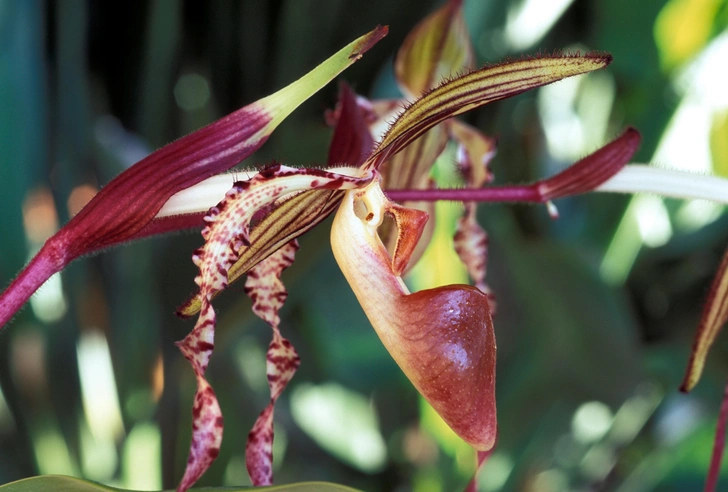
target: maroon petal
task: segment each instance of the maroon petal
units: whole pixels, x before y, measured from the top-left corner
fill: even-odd
[[[374,146],[374,142],[369,130],[362,111],[357,103],[356,96],[348,84],[342,83],[340,87],[339,101],[336,113],[336,124],[329,150],[328,163],[329,167],[344,165],[354,167],[359,167],[371,153]]]
[[[585,193],[595,190],[620,171],[629,161],[637,149],[641,139],[639,132],[630,126],[625,132],[614,140],[555,176],[529,185],[501,186],[476,189],[439,189],[429,190],[425,193],[420,190],[388,190],[387,194],[393,199],[398,201],[409,200],[431,201],[446,200],[469,202],[526,202],[547,203],[551,200]]]
[[[387,34],[387,27],[378,28],[352,42],[302,78],[288,86],[158,150],[120,174],[108,184],[75,216],[64,227],[48,240],[36,257],[0,297],[0,327],[5,325],[10,318],[47,279],[77,257],[133,238],[149,224],[168,199],[174,194],[235,165],[250,155],[263,144],[278,124],[299,105],[339,73],[361,57],[367,50]]]
[[[46,279],[77,257],[131,238],[150,222],[168,199],[177,192],[233,166],[249,155],[266,141],[267,135],[259,133],[271,122],[272,116],[260,103],[254,103],[238,111],[160,149],[120,174],[95,195],[91,201],[45,244],[36,258],[0,298],[0,326],[4,325],[12,315]]]
[[[590,155],[582,159],[562,172],[536,185],[537,190],[543,201],[592,191],[609,179],[622,169],[635,153],[641,143],[641,137],[638,131],[629,126],[619,137]]]

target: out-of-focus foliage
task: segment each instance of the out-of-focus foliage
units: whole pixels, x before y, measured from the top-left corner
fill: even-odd
[[[728,217],[710,204],[590,195],[557,203],[562,218],[554,222],[541,207],[483,205],[478,216],[490,235],[489,283],[497,297],[499,444],[481,474],[480,490],[693,490],[701,487],[711,450],[714,421],[727,372],[728,341],[719,337],[700,386],[688,397],[677,392],[705,293],[728,241]],[[41,242],[101,185],[147,152],[294,80],[351,39],[381,23],[390,25],[389,36],[343,75],[360,93],[374,97],[397,96],[391,58],[410,29],[440,2],[371,1],[303,0],[126,3],[28,0],[0,2],[0,284],[6,285]],[[194,380],[175,344],[192,326],[171,313],[194,289],[191,252],[203,242],[197,233],[145,241],[81,260],[43,288],[0,338],[0,484],[38,474],[64,473],[127,488],[172,488],[181,475],[187,451]],[[722,0],[563,2],[465,0],[464,10],[479,64],[540,50],[593,49],[611,52],[616,59],[608,70],[495,104],[468,116],[470,123],[499,138],[499,153],[491,164],[498,183],[534,180],[597,148],[629,123],[646,137],[637,160],[727,174],[726,95],[726,56],[728,7]],[[277,483],[322,479],[368,490],[458,490],[473,473],[473,454],[440,426],[380,344],[330,255],[326,226],[305,235],[296,263],[283,276],[290,292],[280,328],[299,350],[303,364],[278,406],[275,450]],[[199,485],[246,485],[244,437],[267,400],[264,354],[269,331],[252,313],[242,290],[234,288],[219,298],[218,349],[208,371],[227,419],[222,454]],[[246,165],[278,160],[292,166],[325,163],[329,133],[321,114],[336,101],[334,84],[297,110]],[[456,275],[443,255],[453,224],[441,223],[442,240],[435,240],[412,281],[421,286]],[[455,184],[458,177],[444,175],[440,184]],[[457,213],[458,205],[438,204]]]

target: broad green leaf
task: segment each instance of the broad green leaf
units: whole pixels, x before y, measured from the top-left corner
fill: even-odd
[[[28,478],[0,486],[0,491],[7,492],[124,492],[128,490],[104,485],[94,482],[73,477],[53,475]],[[356,492],[356,490],[342,485],[320,482],[306,482],[293,484],[254,488],[255,487],[210,487],[192,488],[191,491],[204,492],[224,491],[231,492],[251,490],[274,492]]]

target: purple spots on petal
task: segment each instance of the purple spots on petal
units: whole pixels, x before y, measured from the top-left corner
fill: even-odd
[[[253,302],[253,311],[270,325],[273,331],[273,339],[269,345],[266,357],[266,372],[271,395],[271,402],[261,413],[249,435],[246,450],[246,465],[253,484],[257,486],[271,484],[273,480],[272,471],[273,411],[277,399],[294,374],[300,363],[300,359],[289,341],[282,337],[278,327],[280,320],[278,313],[288,295],[280,278],[281,272],[294,261],[297,243],[291,242],[259,264],[248,275],[245,291]]]
[[[200,315],[191,333],[178,345],[183,354],[190,362],[198,378],[198,387],[193,408],[193,436],[189,455],[195,458],[188,466],[180,489],[188,487],[201,475],[218,452],[222,429],[222,420],[214,393],[204,377],[214,345],[215,313],[210,303],[212,297],[228,286],[228,270],[239,260],[241,254],[250,244],[249,233],[251,221],[257,212],[271,206],[280,198],[288,194],[317,187],[336,189],[343,187],[351,188],[365,184],[372,179],[371,175],[362,178],[346,177],[320,170],[296,169],[277,164],[265,168],[250,180],[236,183],[221,202],[210,209],[204,218],[207,225],[201,232],[206,244],[193,253],[193,262],[200,269],[195,281],[199,286]],[[249,468],[256,470],[255,486],[272,482],[272,469],[273,405],[301,362],[292,346],[280,336],[278,326],[280,322],[279,311],[288,295],[280,279],[280,273],[293,262],[298,245],[293,240],[255,266],[248,276],[245,290],[253,301],[253,311],[273,328],[273,343],[269,349],[270,360],[266,363],[272,402],[256,423],[254,435],[264,448],[251,447]],[[313,176],[317,179],[306,179]]]
[[[178,487],[178,491],[183,491],[191,487],[208,468],[218,455],[222,439],[222,415],[213,390],[201,374],[197,373],[198,390],[195,396],[195,404],[193,408],[193,432],[187,464],[184,476]]]

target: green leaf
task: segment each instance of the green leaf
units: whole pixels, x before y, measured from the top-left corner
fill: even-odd
[[[128,490],[103,485],[90,481],[72,477],[57,475],[51,475],[28,478],[0,486],[0,492],[24,492],[47,491],[52,490],[56,492],[119,492]],[[357,490],[341,485],[319,482],[305,482],[292,484],[258,488],[250,487],[206,487],[189,489],[193,491],[224,491],[231,492],[256,489],[255,490],[275,492],[355,492]]]

